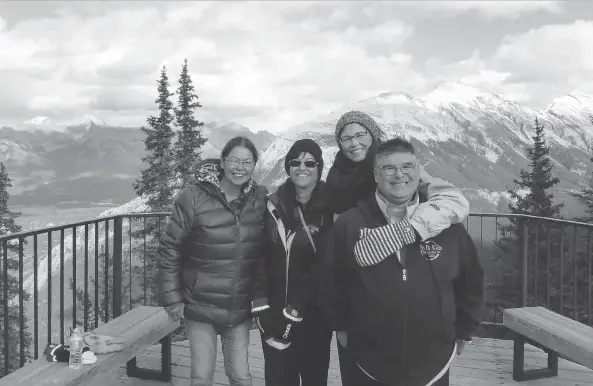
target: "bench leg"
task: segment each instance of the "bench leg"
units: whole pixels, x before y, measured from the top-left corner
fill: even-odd
[[[162,353],[161,363],[161,370],[146,369],[137,367],[136,358],[134,358],[127,362],[127,377],[133,377],[149,380],[153,380],[165,382],[170,382],[172,378],[172,374],[171,367],[172,369],[171,354],[171,336],[170,334],[160,340],[162,346],[161,355]]]
[[[543,348],[520,334],[516,333],[514,339],[513,366],[513,380],[518,382],[552,377],[558,376],[558,355],[553,351]],[[529,343],[541,348],[547,353],[547,368],[527,370],[524,369],[524,347],[525,343]]]

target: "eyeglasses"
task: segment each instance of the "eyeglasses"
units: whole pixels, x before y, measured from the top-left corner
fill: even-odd
[[[398,169],[404,174],[408,174],[413,173],[416,169],[417,164],[405,164],[401,166],[387,165],[379,168],[383,175],[388,176],[395,175]]]
[[[356,133],[352,136],[344,136],[340,138],[340,141],[342,145],[347,145],[351,143],[353,139],[357,139],[355,140],[360,143],[367,135],[369,135],[368,131],[363,131],[365,132],[360,132]]]
[[[318,162],[310,160],[302,161],[294,159],[292,161],[291,159],[288,163],[290,167],[300,167],[302,163],[303,164],[308,168],[315,168],[318,164]]]
[[[236,158],[233,157],[227,158],[225,160],[229,166],[234,167],[236,167],[240,165],[246,168],[252,168],[255,164],[256,163],[252,160],[240,160]]]

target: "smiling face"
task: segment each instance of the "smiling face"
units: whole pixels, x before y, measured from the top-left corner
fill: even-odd
[[[234,185],[241,186],[247,182],[248,182],[252,175],[255,167],[254,156],[250,150],[241,146],[235,146],[228,154],[225,158],[221,160],[221,164],[224,170],[223,178],[225,178]]]
[[[393,152],[393,153],[382,155],[377,158],[376,164],[374,170],[375,179],[379,192],[387,199],[391,202],[399,205],[407,203],[414,195],[418,187],[420,176],[419,168],[414,154],[407,152]]]
[[[359,124],[355,123],[351,123],[344,126],[340,134],[340,144],[345,156],[354,162],[360,162],[364,160],[370,147],[373,142],[373,138],[366,128]]]
[[[318,180],[318,172],[317,162],[311,154],[304,152],[298,158],[289,161],[289,174],[290,178],[297,187],[306,188],[314,187]],[[311,163],[310,167],[306,166],[305,163]],[[293,165],[298,162],[301,164],[297,166]]]

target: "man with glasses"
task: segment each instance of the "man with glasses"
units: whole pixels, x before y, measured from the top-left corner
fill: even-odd
[[[413,214],[419,204],[428,200],[418,190],[420,170],[413,145],[404,139],[396,138],[379,144],[373,164],[377,188],[375,192],[339,217],[330,232],[322,260],[326,266],[320,271],[320,291],[324,292],[322,308],[328,320],[346,327],[348,342],[356,367],[351,375],[353,385],[426,386],[449,386],[449,367],[456,354],[460,354],[479,324],[484,301],[484,276],[474,243],[462,224],[454,224],[434,237],[407,245],[372,265],[360,260],[365,255],[382,256],[373,252],[390,239],[367,244],[365,253],[355,255],[354,246],[366,229],[374,229],[405,220]]]

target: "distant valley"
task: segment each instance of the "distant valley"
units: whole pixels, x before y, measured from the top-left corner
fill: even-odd
[[[128,201],[136,196],[132,184],[138,177],[143,166],[142,159],[145,155],[144,144],[144,134],[137,128],[113,127],[93,117],[86,117],[80,125],[52,128],[43,117],[38,117],[26,123],[25,127],[17,130],[9,127],[0,127],[0,161],[4,162],[8,169],[14,185],[11,191],[10,205],[74,207],[107,204],[120,204]],[[234,136],[243,135],[251,138],[262,152],[276,138],[273,134],[263,131],[256,134],[244,127],[231,122],[209,122],[203,128],[203,133],[208,139],[201,157],[218,157],[222,148],[228,139]]]

